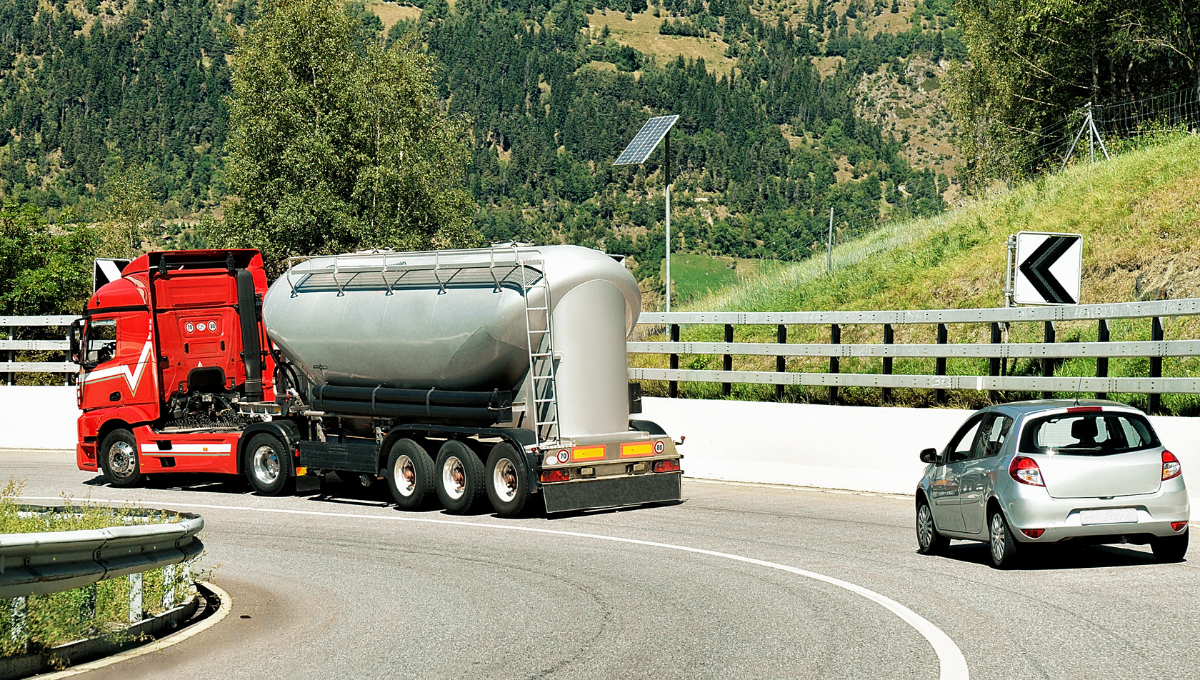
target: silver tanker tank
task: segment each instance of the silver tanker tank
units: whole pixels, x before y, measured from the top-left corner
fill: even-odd
[[[520,391],[529,370],[529,338],[541,342],[548,310],[557,365],[557,390],[560,434],[579,439],[628,431],[627,358],[625,344],[640,312],[640,294],[634,277],[618,262],[598,251],[575,246],[526,247],[509,245],[482,249],[403,253],[361,253],[313,258],[297,262],[268,289],[262,311],[269,337],[313,385],[483,391],[492,389]]]

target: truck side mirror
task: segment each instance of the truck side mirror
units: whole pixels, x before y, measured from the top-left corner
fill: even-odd
[[[69,358],[72,363],[79,364],[81,357],[82,319],[76,319],[71,323],[69,335]]]
[[[933,448],[926,448],[920,452],[920,460],[924,463],[931,464],[937,462],[939,456],[937,450]]]

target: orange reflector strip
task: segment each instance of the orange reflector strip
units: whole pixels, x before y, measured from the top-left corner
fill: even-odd
[[[640,443],[629,443],[621,445],[621,457],[625,458],[649,456],[654,455],[653,442],[642,442]]]
[[[577,447],[572,450],[572,461],[586,461],[604,459],[606,454],[606,447],[603,445],[596,445],[598,446]]]

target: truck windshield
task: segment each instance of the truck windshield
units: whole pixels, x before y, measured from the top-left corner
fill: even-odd
[[[94,320],[89,323],[85,332],[85,347],[83,363],[87,365],[96,365],[110,360],[115,356],[116,340],[116,320],[110,319],[108,320]]]
[[[1151,426],[1142,415],[1130,413],[1111,413],[1098,412],[1082,414],[1063,414],[1034,419],[1024,426],[1018,449],[1024,453],[1038,453],[1084,455],[1107,455],[1145,449],[1159,446],[1159,442]]]

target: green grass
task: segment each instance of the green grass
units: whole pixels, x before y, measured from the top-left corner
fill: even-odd
[[[928,219],[888,224],[861,239],[838,246],[833,251],[834,274],[826,275],[823,257],[783,266],[680,307],[702,311],[784,311],[971,308],[1003,306],[1005,238],[1022,230],[1081,233],[1084,238],[1083,303],[1200,296],[1200,136],[1171,135],[1148,147],[1129,150],[1110,162],[1078,165]],[[1111,323],[1113,340],[1149,340],[1149,319]],[[1166,339],[1200,338],[1200,320],[1183,317],[1166,320]],[[1059,323],[1058,341],[1095,340],[1095,323]],[[1111,359],[1110,376],[1148,376],[1148,359]],[[949,342],[988,342],[989,328],[984,325],[951,326]],[[881,326],[851,326],[843,329],[843,343],[882,342]],[[896,328],[896,342],[934,342],[934,326],[902,326]],[[789,326],[789,342],[829,342],[829,328]],[[1164,376],[1200,375],[1200,360],[1164,359]],[[949,360],[948,374],[987,375],[986,360]],[[1195,397],[1164,395],[1163,406],[1179,414],[1200,413]],[[1013,324],[1011,342],[1041,342],[1042,324]],[[1062,362],[1055,371],[1062,376],[1094,375],[1094,359]],[[736,341],[774,341],[775,327],[738,327]],[[932,405],[930,390],[894,390],[894,397],[902,405]],[[879,390],[842,388],[843,403],[878,404]],[[788,387],[785,401],[826,401],[826,389]],[[774,370],[774,357],[734,357],[735,370]],[[933,374],[933,360],[895,360],[895,373]],[[721,341],[720,327],[685,327],[683,340]],[[735,399],[773,399],[774,387],[734,386]],[[976,407],[987,402],[987,393],[951,392],[951,406]],[[880,360],[842,359],[842,372],[881,372]],[[827,372],[828,360],[797,358],[788,360],[788,370]],[[720,369],[721,357],[681,356],[681,368]],[[717,398],[719,385],[684,383],[680,392],[687,396]],[[1019,359],[1011,371],[1017,375],[1040,375],[1040,362]],[[666,366],[666,356],[634,356],[634,366]],[[1119,399],[1145,407],[1145,395],[1119,395]],[[665,393],[665,385],[647,383],[646,394]]]
[[[123,629],[128,625],[129,580],[120,576],[96,584],[52,594],[27,597],[24,634],[14,635],[13,624],[14,600],[0,600],[0,659],[27,653],[43,653],[60,644],[96,636],[106,636],[119,643],[133,640]],[[11,479],[0,491],[0,534],[97,529],[128,524],[131,517],[144,522],[145,512],[131,506],[116,508],[73,502],[65,496],[62,511],[36,514],[18,503],[25,482]],[[182,579],[182,568],[152,569],[143,573],[142,594],[143,610],[150,617],[164,612],[163,597],[169,588],[175,587],[177,603],[186,600],[186,585]],[[164,514],[150,518],[157,522],[172,522],[180,520],[176,515]]]
[[[679,253],[671,255],[672,303],[684,304],[736,285],[740,282],[756,275],[764,263],[759,260],[724,257],[714,257],[703,255]],[[766,263],[769,267],[775,263]]]

